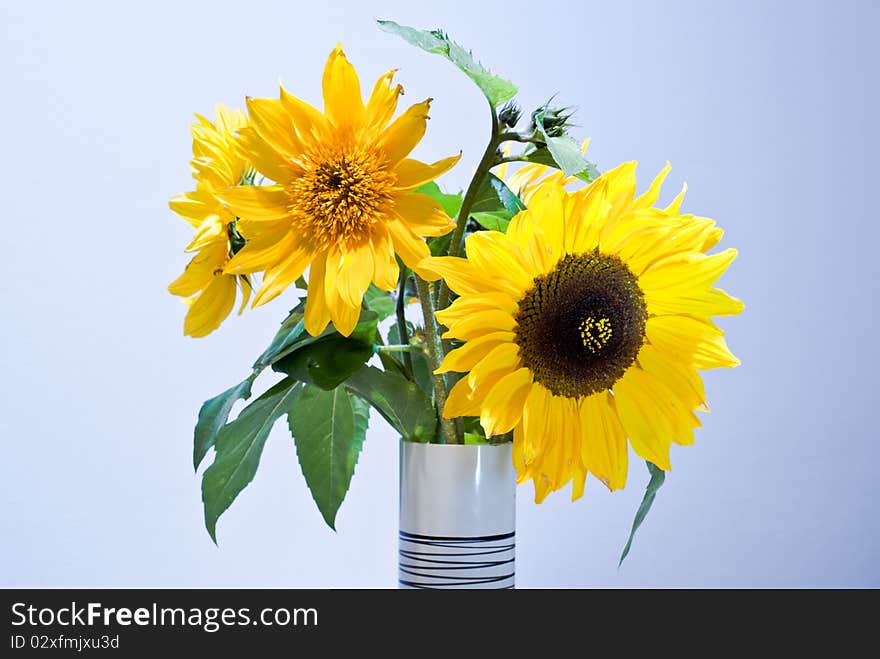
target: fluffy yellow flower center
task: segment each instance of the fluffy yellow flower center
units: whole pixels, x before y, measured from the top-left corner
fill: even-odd
[[[389,210],[396,178],[382,158],[367,148],[355,146],[338,146],[316,150],[304,155],[297,160],[303,171],[302,175],[292,181],[288,188],[295,227],[317,250],[326,250],[335,245],[354,246],[369,238],[372,226],[383,219]]]
[[[516,316],[516,339],[524,366],[531,370],[535,379],[556,395],[574,398],[593,394],[610,388],[634,362],[644,341],[647,307],[636,277],[617,256],[594,253],[566,255],[551,272],[535,278],[533,286],[519,301]]]

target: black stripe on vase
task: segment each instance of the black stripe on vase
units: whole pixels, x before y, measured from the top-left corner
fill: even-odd
[[[399,568],[399,582],[402,587],[424,589],[464,589],[473,588],[510,589],[514,587],[515,569],[515,533],[465,537],[423,535],[400,531]]]

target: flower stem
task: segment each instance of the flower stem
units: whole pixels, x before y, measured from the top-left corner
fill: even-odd
[[[405,266],[401,266],[400,271],[400,278],[396,304],[396,319],[398,327],[398,337],[401,344],[409,344],[409,338],[406,324],[405,313],[406,282],[409,276],[409,271]],[[406,351],[403,356],[405,370],[412,380],[413,374],[413,365],[411,355]]]
[[[420,352],[423,350],[419,346],[411,345],[394,344],[390,345],[382,345],[378,346],[377,351],[384,353],[393,353],[398,352],[403,353]]]
[[[457,224],[451,240],[448,252],[448,256],[458,256],[461,249],[464,234],[472,206],[483,181],[489,171],[496,164],[496,152],[502,141],[496,111],[490,104],[492,127],[490,140],[465,193],[458,215]],[[438,308],[442,309],[448,306],[450,293],[445,281],[441,285],[438,300]]]
[[[452,420],[443,418],[443,412],[447,397],[446,385],[443,376],[434,372],[439,368],[444,353],[434,313],[435,309],[431,299],[429,284],[416,275],[415,279],[420,303],[423,315],[426,335],[426,345],[437,410],[446,444],[458,444],[463,443],[463,438],[459,438]]]

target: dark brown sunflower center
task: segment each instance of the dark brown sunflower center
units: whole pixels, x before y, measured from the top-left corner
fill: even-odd
[[[534,379],[556,395],[574,398],[593,394],[610,388],[634,361],[643,343],[647,316],[647,307],[636,277],[619,258],[597,253],[565,256],[550,273],[535,278],[533,286],[518,303],[516,339],[524,365],[532,371]]]
[[[358,243],[370,234],[370,228],[388,208],[393,194],[393,175],[379,158],[367,150],[354,148],[305,154],[298,160],[303,169],[303,174],[292,182],[289,189],[295,220],[305,235],[320,247],[325,248],[338,243]]]

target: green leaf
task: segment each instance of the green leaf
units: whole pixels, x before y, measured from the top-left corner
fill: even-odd
[[[231,504],[238,495],[252,480],[257,470],[265,442],[274,423],[286,411],[300,393],[301,385],[290,378],[285,378],[247,406],[236,419],[223,427],[217,435],[214,462],[204,473],[202,481],[202,497],[204,505],[205,526],[216,544],[216,523],[220,516]]]
[[[375,345],[378,335],[378,315],[370,310],[362,310],[361,319],[350,336],[345,337],[335,331],[307,341],[302,341],[288,354],[274,363],[271,368],[303,382],[312,384],[326,390],[333,390],[375,354]]]
[[[278,359],[289,353],[297,345],[313,339],[305,330],[303,321],[304,315],[304,303],[300,303],[296,308],[292,310],[279,329],[269,346],[255,362],[253,367],[255,371],[261,371]],[[328,328],[328,332],[333,331]]]
[[[413,191],[427,195],[439,203],[441,207],[448,216],[452,218],[456,217],[462,205],[462,193],[452,194],[444,193],[436,182],[431,181],[420,186]]]
[[[366,366],[353,374],[345,381],[345,386],[372,405],[404,439],[417,442],[429,442],[435,437],[438,427],[438,420],[432,403],[419,386],[398,374],[380,370],[371,366]]]
[[[494,108],[498,107],[515,96],[518,90],[512,83],[494,75],[473,58],[473,54],[449,39],[447,35],[440,30],[424,31],[401,25],[389,20],[378,20],[377,23],[382,30],[399,36],[409,43],[429,53],[442,55],[453,63],[476,83]]]
[[[337,512],[348,490],[365,437],[369,416],[369,407],[365,402],[342,387],[327,391],[306,385],[301,395],[288,410],[288,424],[295,443],[297,454],[302,471],[313,498],[326,523],[334,530]]]
[[[535,124],[545,141],[550,154],[557,165],[566,176],[574,176],[589,183],[599,177],[599,172],[595,165],[584,158],[576,141],[569,136],[549,137],[545,129],[543,112],[537,112],[534,117]]]
[[[464,432],[464,445],[485,445],[489,443],[484,435],[479,434],[475,433]]]
[[[383,290],[371,283],[364,295],[364,302],[368,309],[376,313],[379,321],[383,320],[395,313],[395,300],[388,292]]]
[[[252,378],[248,378],[220,394],[204,402],[200,409],[194,433],[193,466],[197,470],[208,451],[214,444],[218,433],[226,423],[232,407],[238,399],[248,399],[251,395]]]
[[[506,211],[482,212],[471,213],[471,218],[486,229],[506,233],[507,229],[512,218],[510,214]]]
[[[559,170],[559,166],[553,157],[546,145],[542,145],[528,144],[521,154],[518,157],[521,161],[549,166]]]
[[[496,175],[489,173],[481,183],[471,209],[472,214],[476,212],[496,212],[504,210],[512,217],[527,207],[520,198]]]
[[[657,492],[663,484],[665,480],[665,472],[650,462],[646,462],[650,475],[650,480],[647,486],[644,496],[636,514],[628,540],[623,550],[620,558],[618,567],[620,567],[630,550],[635,533],[642,523],[650,510],[655,498]]]

